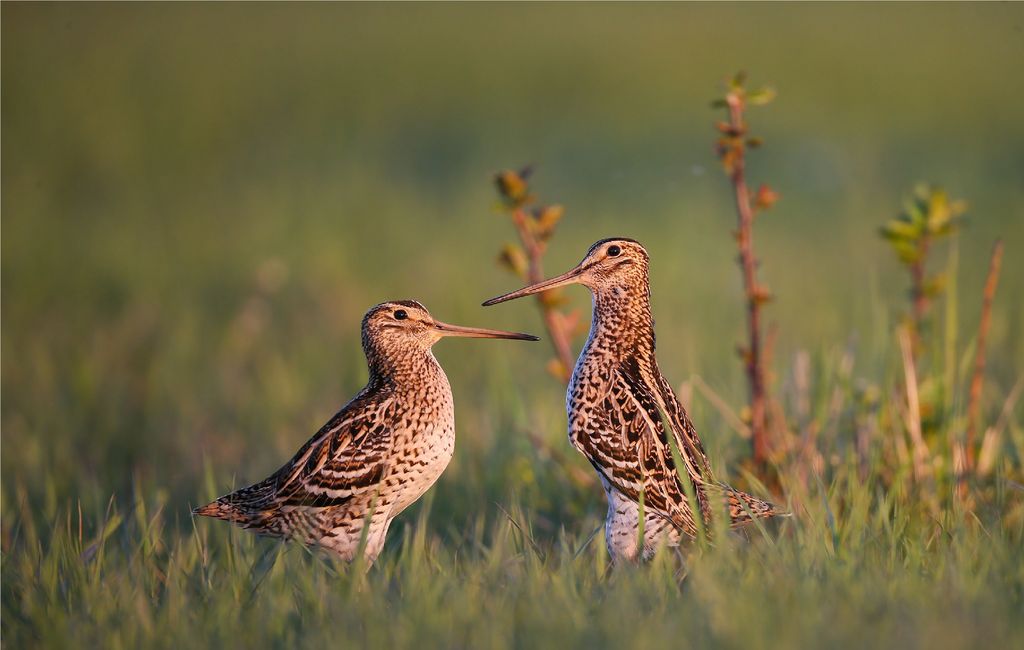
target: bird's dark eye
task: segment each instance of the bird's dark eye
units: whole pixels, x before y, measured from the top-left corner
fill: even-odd
[[[612,257],[617,256],[621,253],[621,248],[617,245],[611,245],[607,250],[607,255]]]
[[[406,311],[401,309],[394,312],[394,318],[397,320],[404,320],[408,318],[408,315]]]

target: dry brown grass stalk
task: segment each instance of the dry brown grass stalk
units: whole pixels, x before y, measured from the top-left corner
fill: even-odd
[[[915,481],[921,484],[932,484],[933,477],[931,469],[931,456],[922,433],[916,366],[912,348],[912,338],[906,327],[900,327],[898,333],[898,339],[903,362],[906,398],[905,425],[911,439],[913,449],[912,458]]]

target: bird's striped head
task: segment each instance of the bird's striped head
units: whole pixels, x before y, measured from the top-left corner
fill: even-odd
[[[393,351],[397,353],[412,350],[426,351],[441,338],[450,336],[478,338],[493,338],[527,340],[539,340],[532,335],[498,330],[465,327],[449,324],[435,319],[422,304],[413,300],[394,300],[381,303],[371,308],[364,317],[362,324],[363,346],[367,353]]]

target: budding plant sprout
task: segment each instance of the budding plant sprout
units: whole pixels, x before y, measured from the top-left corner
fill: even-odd
[[[754,466],[762,470],[772,453],[772,443],[769,439],[766,366],[761,308],[773,298],[771,292],[758,278],[759,261],[755,255],[753,239],[753,225],[759,215],[773,206],[779,200],[779,194],[763,183],[753,195],[749,188],[746,173],[746,152],[764,145],[760,137],[751,135],[744,115],[748,107],[766,105],[774,99],[775,91],[768,87],[750,91],[745,87],[746,75],[740,72],[727,82],[725,97],[714,100],[712,107],[727,110],[727,119],[716,123],[716,128],[720,134],[716,143],[716,151],[724,171],[731,182],[737,216],[737,228],[733,233],[738,251],[738,262],[741,269],[747,313],[747,342],[737,348],[746,372],[749,392],[749,414]]]
[[[506,243],[499,254],[499,263],[526,283],[533,284],[544,280],[543,257],[556,226],[564,214],[563,206],[556,204],[539,204],[530,189],[529,182],[533,169],[528,165],[517,171],[505,170],[494,175],[494,182],[500,197],[500,210],[509,216],[517,232],[519,243]],[[549,361],[547,368],[552,375],[564,383],[568,383],[575,362],[571,344],[572,338],[581,331],[580,313],[577,309],[567,314],[561,308],[568,303],[560,290],[549,290],[537,295],[536,299],[556,356]]]

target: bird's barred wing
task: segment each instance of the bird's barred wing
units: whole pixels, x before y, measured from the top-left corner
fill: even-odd
[[[375,492],[386,474],[393,442],[390,414],[393,406],[393,399],[385,397],[372,401],[355,399],[331,419],[271,480],[275,482],[276,501],[279,506],[326,507],[342,504],[357,496]]]
[[[688,474],[700,485],[698,496],[705,519],[710,521],[712,502],[719,503],[732,526],[740,526],[753,520],[777,516],[781,513],[774,504],[734,488],[715,480],[702,443],[693,424],[664,376],[655,368],[653,375],[657,378],[658,394],[662,400],[662,408],[668,417],[677,447],[687,465]]]
[[[657,399],[634,372],[615,370],[606,396],[581,418],[581,430],[574,435],[574,443],[613,486],[629,498],[638,502],[642,492],[645,507],[666,517],[688,534],[694,535],[696,531],[692,512],[678,474],[666,433],[665,420]],[[703,501],[702,492],[696,491],[697,498]],[[686,451],[681,447],[680,452],[685,461]]]
[[[705,519],[710,515],[707,495],[703,488],[706,484],[706,457],[697,438],[697,455],[690,444],[682,442],[677,423],[680,414],[685,417],[682,408],[672,394],[672,401],[665,401],[659,387],[664,380],[655,367],[651,373],[642,373],[637,365],[625,364],[618,374],[619,383],[632,399],[647,425],[646,434],[641,437],[641,448],[648,448],[646,454],[641,456],[647,468],[650,464],[649,458],[659,458],[655,475],[659,480],[655,484],[665,495],[673,509],[670,513],[675,518],[683,517],[693,527],[692,512],[683,483],[685,473],[700,511]],[[672,447],[673,443],[683,464],[681,473],[677,467]],[[666,428],[673,437],[671,443],[666,433]],[[647,374],[651,374],[650,382],[643,380]],[[696,534],[696,527],[692,531],[687,527],[687,533]]]
[[[687,469],[702,477],[701,494],[707,496],[702,502],[703,508],[713,499],[721,502],[732,526],[738,526],[756,519],[768,518],[780,515],[780,511],[774,504],[731,487],[714,479],[710,464],[695,428],[671,387],[660,372],[655,372],[664,406],[664,410],[669,418],[678,448],[686,451],[681,454],[687,462],[693,464]]]
[[[668,382],[656,367],[654,373],[658,383],[658,395],[661,399],[661,405],[668,417],[677,446],[684,459],[691,463],[691,476],[700,476],[704,483],[714,483],[713,474],[704,448],[695,428]]]

